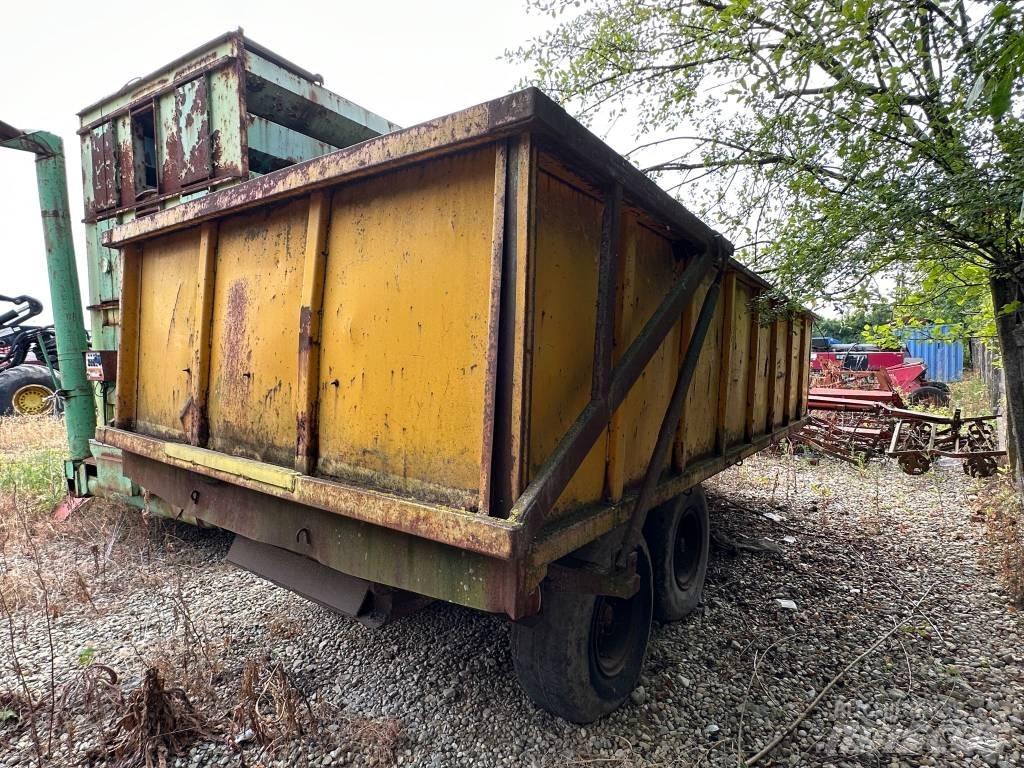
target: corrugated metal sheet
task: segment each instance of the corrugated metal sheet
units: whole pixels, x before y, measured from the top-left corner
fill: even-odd
[[[959,381],[962,377],[964,364],[964,350],[963,343],[945,335],[949,330],[949,326],[928,326],[920,328],[903,329],[900,335],[908,349],[909,356],[922,359],[927,367],[926,378],[930,380],[945,382]]]

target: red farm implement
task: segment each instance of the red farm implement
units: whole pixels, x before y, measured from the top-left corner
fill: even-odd
[[[962,417],[958,409],[950,417],[931,412],[907,410],[904,405],[906,381],[915,381],[914,364],[870,372],[850,372],[828,367],[808,393],[807,408],[809,415],[807,423],[792,435],[795,441],[823,454],[861,465],[871,459],[887,457],[895,459],[906,474],[918,475],[928,471],[937,457],[962,460],[965,472],[974,477],[987,477],[993,474],[1004,451],[997,451],[992,426],[993,416]],[[910,391],[909,401],[914,404],[945,404],[911,396],[923,390],[919,387]]]

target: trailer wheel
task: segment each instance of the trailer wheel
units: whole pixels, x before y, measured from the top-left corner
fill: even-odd
[[[948,406],[950,401],[950,394],[948,390],[943,390],[936,386],[931,385],[927,385],[914,390],[909,396],[909,402],[911,405],[932,407],[937,408]]]
[[[647,545],[651,554],[655,615],[662,621],[676,621],[684,617],[697,607],[701,599],[707,570],[710,546],[710,530],[707,500],[700,485],[688,490],[649,513],[644,533]]]
[[[590,723],[619,707],[637,684],[646,654],[652,620],[652,585],[650,560],[645,546],[641,544],[636,562],[641,586],[633,597],[626,599],[555,590],[546,582],[542,587],[541,614],[533,625],[514,624],[511,633],[511,648],[515,669],[521,686],[538,705],[560,717],[579,724]]]
[[[53,383],[47,368],[36,365],[20,365],[0,373],[0,415],[44,415],[54,413],[56,402],[54,398]]]

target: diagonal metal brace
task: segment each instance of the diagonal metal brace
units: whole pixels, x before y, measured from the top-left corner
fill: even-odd
[[[601,434],[606,430],[612,414],[622,403],[680,316],[715,261],[715,256],[704,250],[689,263],[676,283],[616,365],[607,384],[607,392],[593,396],[512,508],[509,518],[515,521],[522,521],[530,536],[543,524],[542,514],[551,509]]]
[[[715,247],[717,263],[717,272],[704,298],[699,315],[678,372],[676,383],[666,410],[632,515],[615,558],[614,568],[621,570],[627,567],[629,558],[638,544],[656,486],[676,432],[688,389],[696,370],[705,339],[716,310],[722,282],[729,260],[729,254],[723,246],[721,236],[716,236]]]

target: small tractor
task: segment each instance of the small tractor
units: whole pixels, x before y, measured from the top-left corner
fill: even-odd
[[[12,305],[10,309],[0,312],[0,416],[13,413],[19,415],[45,415],[59,410],[58,394],[59,388],[58,362],[55,333],[52,326],[26,325],[26,322],[39,315],[43,309],[43,304],[35,298],[25,295],[11,297],[0,294],[0,306]]]

